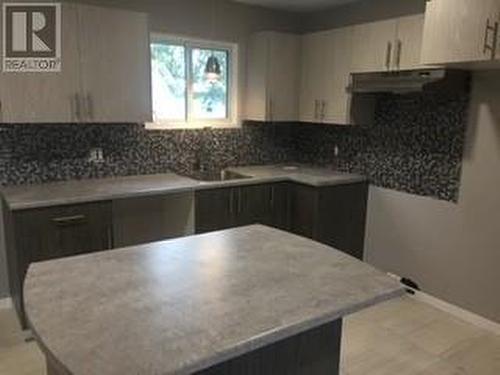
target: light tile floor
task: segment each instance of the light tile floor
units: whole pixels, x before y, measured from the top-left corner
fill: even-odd
[[[345,320],[342,355],[342,375],[500,375],[500,337],[457,319],[450,315],[409,297],[403,297],[353,315]],[[25,343],[12,310],[0,310],[0,375],[45,375],[45,360],[34,342]]]

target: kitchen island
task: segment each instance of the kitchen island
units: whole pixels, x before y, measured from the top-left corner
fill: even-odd
[[[338,374],[342,320],[345,316],[375,304],[403,294],[401,285],[379,271],[345,254],[311,240],[261,225],[254,225],[234,229],[122,249],[32,264],[29,269],[24,287],[25,304],[29,324],[47,359],[49,375],[60,374],[140,375],[155,374]]]

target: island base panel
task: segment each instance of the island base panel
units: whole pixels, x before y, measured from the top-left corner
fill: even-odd
[[[339,375],[339,370],[341,347],[342,319],[333,322],[246,354],[197,373],[195,375]]]
[[[246,354],[197,373],[194,375],[338,375],[340,362],[341,346],[342,319],[333,322]],[[51,356],[47,354],[47,375],[71,375],[58,364]]]

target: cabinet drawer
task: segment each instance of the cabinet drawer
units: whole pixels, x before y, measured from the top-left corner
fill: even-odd
[[[108,201],[104,203],[97,203],[32,210],[19,212],[14,215],[15,236],[18,250],[24,255],[26,264],[34,262],[97,251],[112,248],[112,232],[111,205]]]

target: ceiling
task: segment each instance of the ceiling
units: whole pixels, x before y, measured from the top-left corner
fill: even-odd
[[[266,7],[292,11],[311,11],[320,10],[333,7],[344,4],[358,1],[360,0],[233,0],[235,1],[252,5],[262,6]]]

